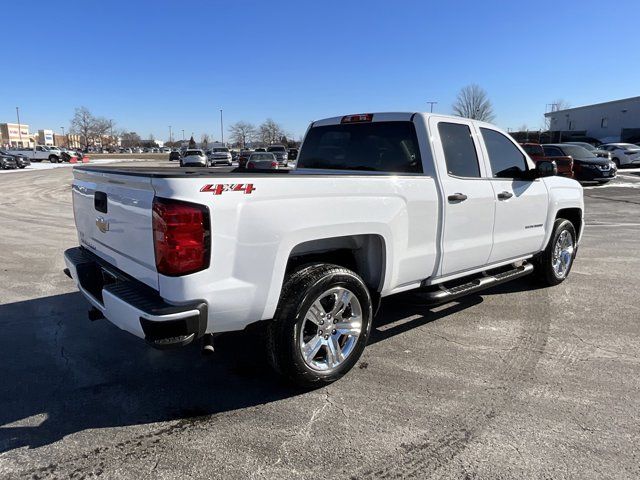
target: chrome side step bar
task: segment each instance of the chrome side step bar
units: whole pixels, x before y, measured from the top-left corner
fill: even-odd
[[[420,292],[420,297],[426,299],[428,303],[434,305],[446,303],[466,295],[472,294],[490,287],[528,275],[533,271],[533,264],[527,263],[521,266],[517,267],[510,270],[491,275],[485,273],[482,277],[474,279],[466,283],[449,288],[441,284],[438,290],[424,292]]]

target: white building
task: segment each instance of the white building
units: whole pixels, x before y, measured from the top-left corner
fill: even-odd
[[[54,132],[51,130],[44,129],[40,129],[39,131],[38,129],[38,144],[48,146],[52,146],[55,144],[54,139]]]
[[[554,131],[559,131],[568,136],[583,136],[592,137],[604,142],[630,142],[634,143],[640,141],[640,96],[602,103],[553,111],[544,114],[549,121],[549,130]]]

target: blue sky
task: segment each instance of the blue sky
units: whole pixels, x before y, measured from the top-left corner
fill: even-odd
[[[15,121],[15,107],[20,105],[22,121],[34,129],[68,127],[75,106],[86,106],[96,115],[113,119],[119,127],[165,140],[171,124],[175,136],[208,133],[219,139],[219,109],[223,108],[225,126],[242,119],[256,124],[271,116],[296,138],[303,134],[310,120],[341,114],[374,111],[428,111],[427,101],[437,101],[434,111],[449,114],[459,88],[474,82],[486,89],[494,106],[498,126],[539,128],[546,103],[562,97],[574,106],[640,95],[640,37],[637,25],[640,12],[639,1],[534,1],[376,1],[180,1],[76,1],[38,2],[8,2],[3,7],[3,51],[15,56],[14,62],[5,55],[0,84],[0,122]]]

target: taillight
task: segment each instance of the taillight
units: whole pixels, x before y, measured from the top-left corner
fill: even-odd
[[[278,167],[278,163],[276,161],[272,161],[274,162],[271,162],[271,167],[276,168]]]
[[[208,268],[210,260],[210,225],[209,212],[206,206],[179,201],[155,198],[153,202],[153,210],[152,219],[156,265],[158,273],[169,276],[177,276],[192,273]]]

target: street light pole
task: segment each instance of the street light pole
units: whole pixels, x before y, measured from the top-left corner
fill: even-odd
[[[182,139],[184,142],[185,138],[184,133],[184,129],[182,129]]]
[[[19,137],[20,147],[23,147],[22,143],[21,130],[21,126],[19,114],[19,107],[16,107],[16,111],[18,124],[18,129]]]
[[[439,103],[435,101],[427,101],[429,102],[425,102],[430,105],[430,113],[434,112],[433,111],[433,105]]]
[[[171,125],[167,126],[169,127],[169,143],[172,143],[172,127]]]
[[[59,127],[61,128],[62,132],[62,137],[63,143],[65,139],[64,137],[65,137],[64,129],[65,131],[64,126]],[[68,143],[68,142],[64,142],[66,143]],[[67,146],[66,144],[65,146]]]
[[[224,142],[223,125],[223,111],[224,110],[220,109],[220,120],[221,138],[221,142],[224,146]]]

